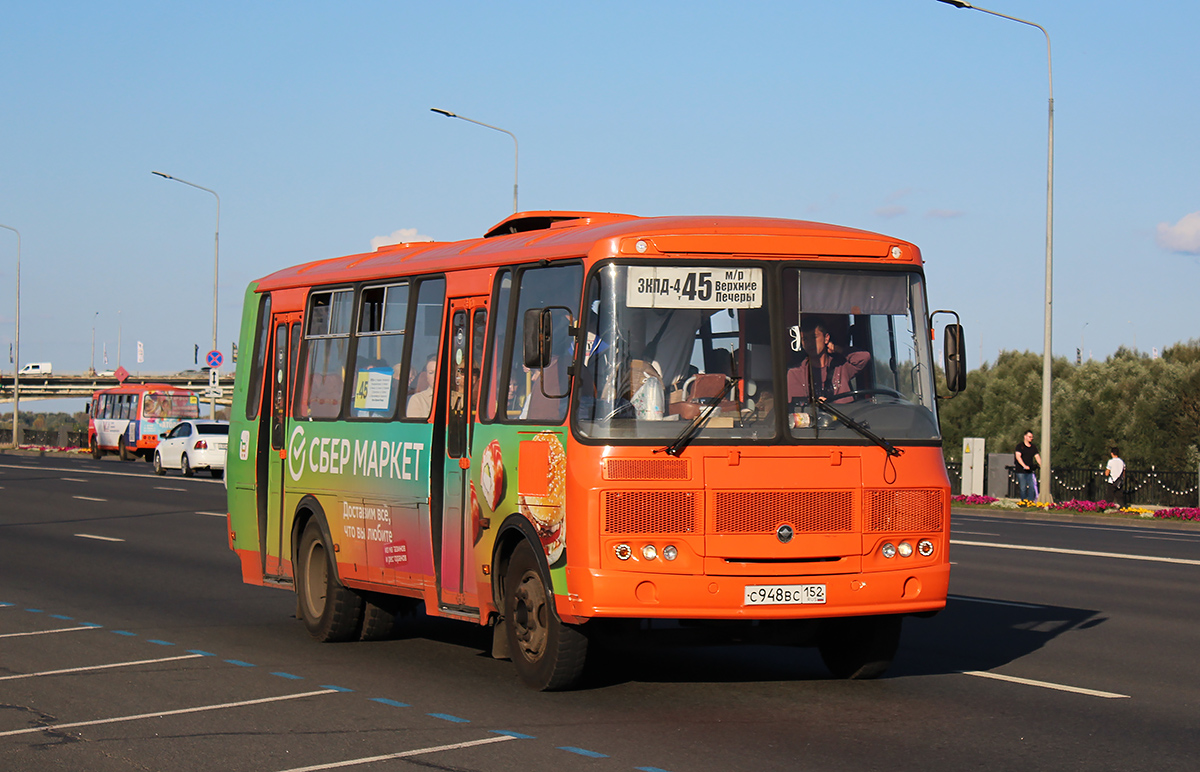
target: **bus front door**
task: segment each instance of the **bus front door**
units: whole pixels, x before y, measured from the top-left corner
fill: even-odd
[[[270,400],[269,409],[260,411],[259,451],[257,457],[259,546],[263,561],[263,572],[265,578],[282,579],[288,575],[284,536],[286,529],[283,503],[287,461],[287,435],[290,399],[300,336],[300,312],[274,315],[272,319]]]
[[[440,533],[440,540],[435,540],[439,606],[449,612],[476,613],[479,603],[473,579],[475,568],[471,559],[474,544],[470,476],[473,417],[477,399],[487,318],[486,297],[453,299],[449,300],[450,316],[448,346],[444,348],[445,360],[438,413],[445,416],[445,435]]]

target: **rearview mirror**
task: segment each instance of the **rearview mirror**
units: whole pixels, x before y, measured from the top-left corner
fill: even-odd
[[[965,390],[967,374],[965,346],[963,340],[963,327],[958,323],[947,325],[944,330],[944,367],[946,376],[947,388],[954,394]]]
[[[552,328],[549,309],[541,309],[536,308],[526,310],[523,317],[524,363],[525,367],[531,369],[540,369],[546,367],[550,361],[553,341]]]

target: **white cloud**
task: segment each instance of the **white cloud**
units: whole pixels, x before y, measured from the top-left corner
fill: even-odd
[[[370,243],[373,250],[383,246],[402,243],[427,242],[435,240],[431,237],[419,234],[418,229],[414,228],[404,228],[393,231],[389,236],[379,236],[372,238]]]
[[[926,212],[926,217],[936,219],[954,219],[964,216],[964,212],[960,210],[933,209]]]
[[[1200,254],[1200,210],[1183,216],[1176,224],[1160,223],[1157,227],[1156,241],[1162,248],[1175,252]]]
[[[893,218],[907,214],[908,211],[906,207],[899,205],[888,205],[876,209],[874,213],[877,216],[885,218]]]

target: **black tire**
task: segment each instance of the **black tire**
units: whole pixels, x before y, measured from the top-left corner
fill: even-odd
[[[510,656],[522,681],[538,691],[552,691],[568,689],[575,685],[582,675],[587,653],[587,639],[577,628],[563,623],[558,617],[554,605],[554,597],[533,548],[528,541],[522,541],[511,556],[505,576],[504,591],[504,614]]]
[[[186,452],[181,456],[181,472],[184,477],[193,477],[195,473],[194,469],[192,468]]]
[[[899,644],[903,617],[898,615],[855,617],[826,620],[818,634],[818,647],[822,660],[836,678],[863,680],[881,677],[891,665]]]
[[[316,519],[307,524],[301,537],[297,556],[295,580],[300,616],[310,634],[319,641],[330,642],[353,640],[360,636],[363,622],[364,604],[362,597],[338,583],[333,565],[332,551],[326,543]]]
[[[90,450],[93,459],[98,460],[102,458],[103,453],[99,446],[97,435],[92,435],[90,443]]]
[[[154,472],[158,475],[165,475],[166,471],[162,464],[161,455],[158,451],[155,451],[152,461]]]
[[[218,468],[210,468],[210,474],[212,478],[217,479],[221,479],[224,475],[224,469]]]
[[[119,438],[118,447],[118,454],[121,461],[129,461],[133,459],[133,455],[127,447],[126,438],[123,436]]]
[[[388,596],[374,596],[365,600],[364,605],[362,629],[359,640],[366,641],[388,640],[398,636],[403,626],[404,619],[414,617],[420,601],[406,597]]]

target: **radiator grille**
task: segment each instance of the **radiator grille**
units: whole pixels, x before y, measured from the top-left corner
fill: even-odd
[[[715,529],[717,533],[773,533],[782,523],[789,523],[797,533],[849,532],[853,530],[853,493],[849,491],[715,491]]]
[[[690,478],[689,462],[685,459],[667,458],[665,459],[606,459],[605,464],[605,479],[614,480],[686,480]]]
[[[872,532],[923,531],[942,531],[943,513],[943,492],[939,490],[865,490],[864,499],[865,531]]]
[[[698,531],[698,493],[691,491],[605,491],[603,498],[602,531],[607,534],[658,534],[693,533]]]

